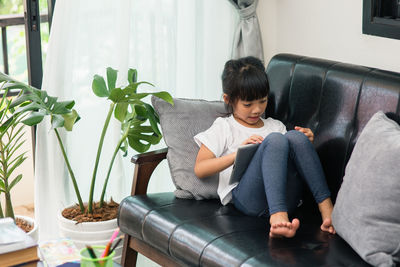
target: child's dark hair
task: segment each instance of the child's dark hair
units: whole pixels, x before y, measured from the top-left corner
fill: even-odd
[[[226,62],[222,75],[222,81],[223,93],[227,94],[229,101],[227,108],[228,112],[232,112],[232,105],[238,100],[251,101],[269,96],[269,84],[263,63],[257,58],[249,56],[235,60],[230,60]]]

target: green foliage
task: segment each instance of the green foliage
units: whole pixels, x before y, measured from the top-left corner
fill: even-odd
[[[14,174],[15,170],[26,160],[25,152],[20,152],[19,150],[25,141],[24,136],[24,128],[22,123],[20,123],[23,118],[23,114],[15,114],[15,109],[11,105],[11,101],[8,96],[9,88],[3,89],[8,84],[5,82],[0,82],[0,86],[2,90],[3,95],[0,102],[0,195],[4,193],[5,203],[4,212],[0,204],[0,217],[12,217],[14,220],[14,212],[11,199],[11,191],[16,184],[21,180],[23,174]]]
[[[92,82],[92,89],[94,94],[99,97],[105,98],[110,102],[109,109],[100,137],[91,182],[88,206],[88,212],[93,213],[93,198],[96,181],[97,172],[104,140],[112,116],[121,123],[121,135],[110,161],[106,178],[103,187],[100,202],[103,206],[105,193],[114,161],[119,151],[122,151],[125,157],[129,146],[140,153],[147,151],[151,145],[159,143],[162,137],[161,133],[158,127],[159,119],[152,106],[142,101],[146,96],[153,95],[158,97],[173,105],[173,100],[171,96],[168,92],[163,91],[151,93],[137,93],[139,86],[145,84],[153,86],[152,84],[144,81],[138,82],[137,79],[138,75],[136,69],[129,69],[128,74],[128,85],[119,87],[116,86],[118,71],[111,68],[107,68],[106,75],[106,81],[101,75],[95,75]],[[37,89],[14,80],[8,76],[0,73],[0,80],[5,82],[5,88],[12,89],[16,88],[21,89],[23,93],[21,94],[9,104],[10,109],[15,109],[13,117],[20,117],[23,124],[31,126],[39,124],[47,115],[50,119],[51,123],[51,128],[55,133],[71,179],[73,184],[82,214],[84,209],[77,182],[68,158],[65,151],[63,143],[58,131],[61,127],[70,132],[75,123],[80,119],[78,113],[73,109],[75,101],[58,101],[57,97],[49,96],[46,91]],[[5,122],[3,127],[7,127],[7,122]]]
[[[95,74],[92,84],[92,89],[95,95],[102,98],[106,98],[111,102],[108,115],[104,125],[100,140],[93,174],[89,199],[88,204],[89,212],[91,212],[97,167],[101,153],[103,140],[112,113],[121,124],[121,138],[117,144],[112,157],[104,184],[100,201],[100,207],[104,202],[104,197],[112,167],[116,156],[120,149],[126,156],[128,146],[141,153],[147,151],[151,145],[159,143],[162,137],[161,133],[158,127],[159,119],[152,106],[142,101],[143,98],[149,95],[154,95],[159,97],[173,105],[173,100],[170,94],[164,91],[152,93],[137,93],[138,87],[142,84],[147,84],[153,86],[150,82],[137,82],[137,70],[133,69],[128,69],[128,84],[124,87],[116,87],[117,75],[117,71],[109,67],[106,72],[107,81],[101,76]],[[151,126],[144,126],[148,121]]]
[[[15,89],[20,90],[20,94],[11,102],[8,102],[7,107],[8,110],[12,111],[12,116],[7,119],[2,125],[1,128],[5,130],[12,124],[23,124],[33,126],[41,122],[45,116],[50,116],[52,127],[57,137],[58,142],[72,180],[77,198],[82,211],[84,211],[83,204],[74,174],[70,165],[61,139],[59,136],[57,129],[63,127],[67,130],[72,130],[72,125],[80,119],[76,111],[72,109],[75,103],[74,101],[58,101],[57,97],[49,96],[46,91],[40,90],[20,82],[0,72],[1,93],[7,94],[8,90]],[[5,114],[5,111],[1,111],[1,114]]]
[[[23,2],[22,0],[0,0],[0,15],[9,14],[23,14],[24,11]]]

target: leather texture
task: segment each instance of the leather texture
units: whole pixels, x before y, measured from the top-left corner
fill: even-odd
[[[122,231],[143,241],[172,258],[183,266],[368,266],[343,239],[336,235],[331,235],[320,231],[321,218],[314,202],[306,190],[303,205],[296,213],[302,224],[295,237],[291,239],[270,239],[268,235],[269,228],[268,219],[245,216],[235,209],[232,205],[222,206],[218,200],[200,200],[176,199],[172,192],[127,197],[121,202],[118,221]],[[345,167],[360,133],[370,118],[378,111],[399,113],[400,85],[400,74],[381,70],[331,61],[288,54],[280,54],[271,59],[267,69],[271,90],[266,115],[280,120],[286,124],[289,130],[297,125],[311,128],[315,134],[314,144],[321,160],[334,201],[341,184]]]

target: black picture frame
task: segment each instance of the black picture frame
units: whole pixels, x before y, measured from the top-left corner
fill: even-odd
[[[377,36],[388,38],[396,39],[400,39],[400,0],[363,0],[363,19],[362,30],[363,34],[367,34]]]

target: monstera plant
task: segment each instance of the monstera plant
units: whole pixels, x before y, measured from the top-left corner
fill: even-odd
[[[94,76],[92,84],[92,89],[95,95],[99,97],[108,99],[109,103],[109,108],[100,136],[90,186],[90,191],[86,209],[82,200],[77,180],[74,173],[64,146],[59,130],[63,128],[68,131],[71,131],[74,125],[80,118],[76,110],[73,109],[75,101],[58,101],[57,97],[49,96],[46,91],[37,89],[14,80],[8,76],[4,75],[0,76],[0,81],[6,81],[11,87],[20,89],[24,92],[14,99],[10,105],[10,108],[17,108],[14,116],[25,116],[20,122],[30,126],[39,124],[46,116],[50,117],[51,125],[51,129],[55,134],[71,180],[75,191],[76,197],[79,207],[81,213],[93,214],[94,204],[93,198],[98,167],[105,137],[112,116],[121,123],[121,133],[119,141],[115,145],[115,149],[110,161],[106,178],[102,187],[102,193],[99,202],[100,208],[106,202],[104,198],[114,161],[120,150],[126,157],[128,146],[141,153],[147,151],[151,145],[159,143],[162,137],[161,133],[158,127],[159,119],[152,106],[143,101],[146,96],[153,95],[158,97],[173,105],[173,101],[171,95],[167,92],[163,91],[146,93],[138,92],[138,87],[143,84],[152,85],[151,83],[143,81],[137,82],[137,71],[129,68],[127,86],[116,86],[117,76],[117,71],[111,68],[107,68],[106,75],[106,79],[99,75]]]

